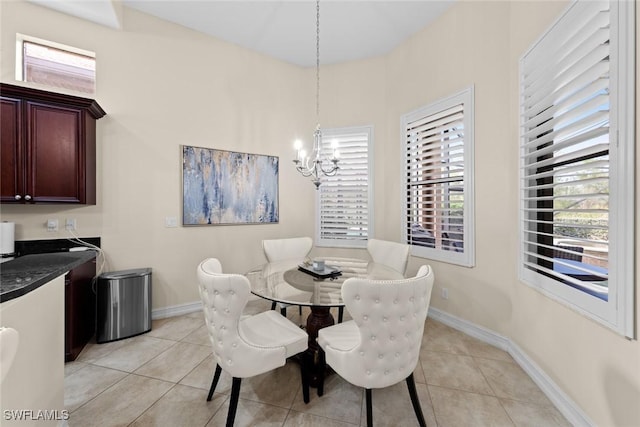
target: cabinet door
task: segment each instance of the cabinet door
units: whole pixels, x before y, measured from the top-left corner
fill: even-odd
[[[24,196],[23,190],[24,170],[23,164],[24,160],[22,125],[22,100],[3,97],[0,100],[1,104],[0,117],[0,143],[1,147],[0,158],[1,179],[0,184],[0,202],[20,202]]]
[[[83,142],[84,138],[83,111],[78,109],[47,105],[31,102],[27,103],[27,161],[26,192],[34,202],[85,203],[85,148]]]
[[[65,277],[65,361],[70,361],[75,360],[89,340],[95,335],[95,316],[96,298],[92,287],[93,279],[96,274],[96,259],[83,264],[71,270]]]

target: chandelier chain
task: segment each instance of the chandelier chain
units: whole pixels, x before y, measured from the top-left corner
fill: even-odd
[[[319,123],[320,103],[320,0],[316,0],[316,111],[317,123]]]
[[[327,165],[322,163],[327,161],[323,159],[321,155],[322,139],[322,133],[319,122],[320,114],[320,0],[316,0],[316,113],[317,123],[316,128],[313,134],[314,141],[311,155],[307,156],[305,151],[301,149],[303,144],[299,141],[296,142],[296,157],[293,161],[297,171],[301,173],[304,177],[311,177],[317,191],[322,183],[321,176],[335,176],[340,167],[338,165],[338,151],[335,145],[333,149],[333,156],[329,159]]]

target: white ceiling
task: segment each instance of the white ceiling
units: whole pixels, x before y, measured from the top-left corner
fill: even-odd
[[[316,5],[314,0],[252,0],[122,0],[124,5],[149,14],[251,49],[290,63],[306,67],[315,66]],[[425,27],[446,10],[456,0],[322,0],[320,4],[320,56],[322,64],[330,64],[366,58],[387,53],[416,32]],[[112,0],[29,0],[35,3],[116,28],[120,27]]]

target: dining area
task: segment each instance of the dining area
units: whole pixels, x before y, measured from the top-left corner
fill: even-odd
[[[328,257],[314,258],[311,238],[263,242],[265,262],[244,272],[228,272],[217,258],[208,257],[196,266],[202,308],[182,315],[154,320],[152,330],[143,335],[103,344],[89,343],[77,359],[65,366],[65,405],[70,412],[69,426],[123,425],[226,426],[296,426],[526,425],[566,426],[570,425],[539,388],[507,352],[427,316],[435,273],[429,266],[420,267],[416,273],[405,277],[409,252],[401,243],[370,240],[366,255],[360,258]],[[273,243],[278,249],[275,254],[269,250]],[[324,261],[324,269],[319,271],[318,261]]]
[[[198,265],[197,272],[205,320],[213,349],[215,371],[206,401],[211,401],[223,370],[232,376],[232,388],[226,423],[227,427],[234,425],[242,380],[282,367],[290,359],[299,365],[303,402],[309,404],[311,387],[316,389],[318,398],[323,397],[326,375],[339,375],[350,383],[365,390],[365,417],[367,427],[374,426],[372,390],[385,388],[404,381],[419,426],[426,426],[413,375],[417,365],[434,279],[433,270],[427,265],[421,266],[414,277],[405,278],[409,254],[409,245],[375,239],[367,241],[368,259],[329,257],[325,259],[311,258],[312,240],[309,236],[261,241],[267,262],[243,274],[225,274],[219,259],[207,258]],[[250,294],[271,302],[271,309],[251,316],[243,316],[243,310],[250,298]],[[300,326],[287,319],[287,309],[299,309]],[[302,318],[302,307],[310,309],[305,322]],[[331,312],[332,307],[338,311],[337,323]],[[345,309],[350,320],[344,321]]]

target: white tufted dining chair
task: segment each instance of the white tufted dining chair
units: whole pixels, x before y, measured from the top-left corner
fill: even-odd
[[[262,245],[265,256],[269,263],[277,263],[278,268],[283,271],[294,268],[306,260],[313,246],[313,240],[309,237],[298,237],[294,238],[276,239],[263,240]],[[272,310],[276,308],[276,303],[280,308],[281,314],[286,317],[286,309],[290,304],[272,302]],[[299,314],[302,315],[302,307],[299,305]]]
[[[404,275],[407,265],[410,252],[410,248],[409,245],[395,242],[376,239],[369,239],[367,243],[367,249],[373,261],[390,267]]]
[[[362,278],[348,278],[342,286],[342,296],[353,320],[318,330],[318,343],[324,351],[326,362],[333,370],[350,383],[365,388],[367,415],[367,426],[372,426],[372,399],[371,390],[375,388],[384,388],[405,380],[407,384],[413,407],[420,425],[426,425],[415,387],[413,372],[417,366],[425,322],[430,301],[434,278],[433,270],[427,265],[423,265],[415,277],[401,280],[373,280]]]
[[[213,356],[216,363],[216,369],[207,399],[211,400],[222,370],[233,376],[231,397],[226,426],[233,426],[238,403],[241,379],[258,375],[283,366],[287,358],[306,350],[308,346],[308,335],[289,320],[273,311],[268,311],[252,316],[241,316],[250,294],[250,284],[246,276],[235,274],[223,274],[220,262],[214,258],[208,258],[200,263],[197,269],[199,288],[205,319],[213,349]],[[301,363],[301,371],[304,397],[308,400],[308,380]]]

